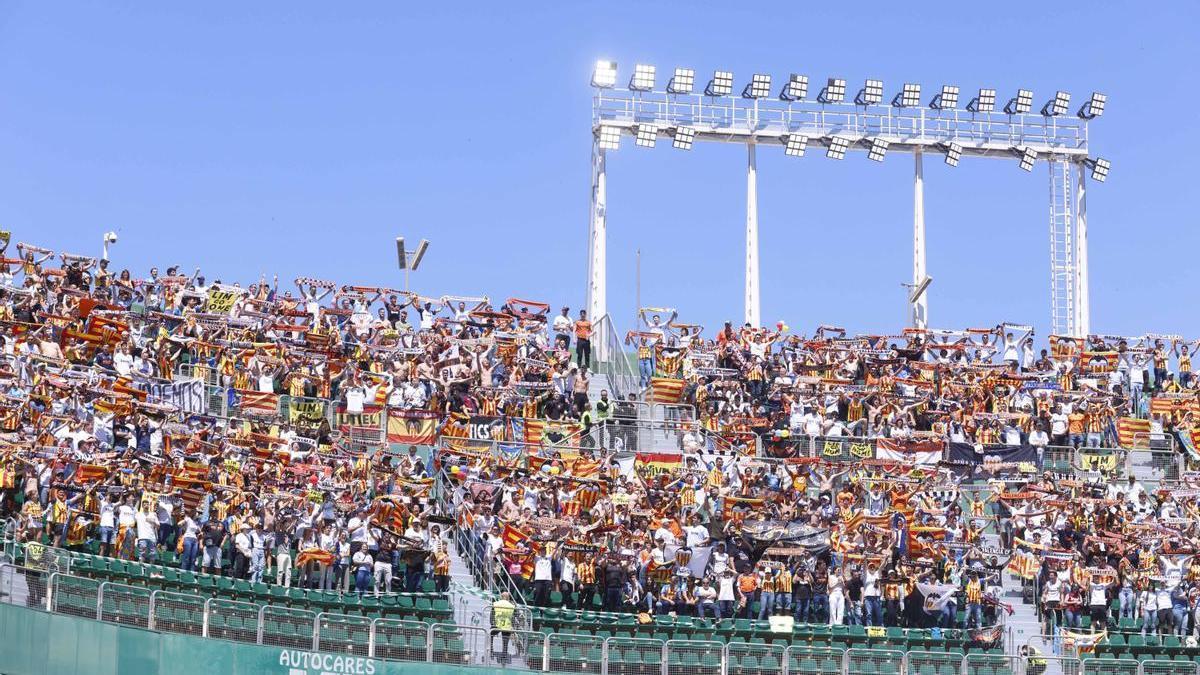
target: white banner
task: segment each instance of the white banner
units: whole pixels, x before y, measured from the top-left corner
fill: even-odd
[[[147,398],[150,403],[166,403],[177,407],[180,411],[190,414],[208,414],[208,397],[202,380],[196,378],[169,383],[156,383],[149,386]]]

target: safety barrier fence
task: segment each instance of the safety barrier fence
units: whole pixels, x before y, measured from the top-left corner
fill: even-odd
[[[592,369],[607,376],[615,398],[627,398],[629,394],[636,394],[639,390],[639,376],[636,358],[636,353],[627,353],[624,349],[621,338],[614,325],[610,315],[606,314],[594,320],[594,332],[592,338]]]
[[[156,631],[295,649],[400,661],[501,667],[513,670],[610,675],[812,675],[836,673],[843,675],[1200,675],[1200,664],[1191,661],[1078,658],[1043,652],[1026,656],[929,651],[901,646],[846,649],[756,641],[751,643],[600,636],[487,628],[310,611],[157,590],[27,569],[0,563],[0,602]]]

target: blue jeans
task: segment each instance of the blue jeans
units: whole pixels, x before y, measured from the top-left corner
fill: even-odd
[[[790,593],[780,592],[776,592],[776,608],[780,610],[782,613],[786,614],[790,611],[792,602],[792,596]]]
[[[758,619],[762,620],[771,614],[774,607],[775,597],[775,593],[771,591],[761,591],[759,602]]]
[[[814,593],[810,602],[810,619],[814,622],[817,620],[828,620],[829,606],[829,597],[827,593]]]
[[[181,553],[181,569],[185,571],[194,571],[199,548],[197,539],[193,538],[183,539],[183,545]]]
[[[869,596],[864,599],[864,620],[863,624],[867,626],[883,626],[881,601],[879,596]]]
[[[1081,626],[1081,613],[1070,609],[1064,609],[1064,623],[1066,628],[1077,628]]]
[[[939,626],[943,628],[953,628],[957,612],[957,606],[955,602],[949,602],[944,607],[941,615],[939,619]]]
[[[717,602],[717,618],[731,618],[734,616],[736,605],[734,601],[724,600]]]
[[[721,619],[721,614],[719,604],[712,601],[705,601],[703,602],[699,602],[696,606],[697,616],[700,618],[704,618],[707,613],[715,619]]]
[[[1156,610],[1145,609],[1143,612],[1143,624],[1142,622],[1141,632],[1143,636],[1148,632],[1153,632],[1158,628],[1157,614]]]
[[[966,627],[982,627],[982,608],[979,603],[969,602],[966,607],[965,624]]]
[[[1185,630],[1187,626],[1188,616],[1189,611],[1187,607],[1174,606],[1172,610],[1175,634],[1181,637],[1185,636]]]
[[[640,385],[644,387],[649,385],[654,372],[654,362],[653,357],[649,359],[639,359],[639,367]]]
[[[798,597],[794,599],[794,621],[806,623],[810,622],[810,609],[813,603],[809,597]]]
[[[356,570],[355,577],[355,589],[358,594],[361,595],[365,593],[370,589],[371,579],[371,572],[369,567],[361,566]]]
[[[147,539],[139,539],[136,544],[137,548],[137,557],[140,562],[151,562],[155,559],[156,549],[155,541]]]

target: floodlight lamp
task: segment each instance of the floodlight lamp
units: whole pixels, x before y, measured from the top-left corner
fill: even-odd
[[[742,97],[753,99],[765,98],[770,95],[771,81],[771,76],[768,74],[754,74],[750,83],[746,85],[742,93]]]
[[[822,90],[818,96],[818,100],[823,103],[841,103],[845,101],[846,81],[840,78],[829,78],[826,85]]]
[[[1032,148],[1027,146],[1019,151],[1020,155],[1019,168],[1028,172],[1032,170],[1037,159],[1037,152]]]
[[[806,136],[795,134],[790,134],[783,137],[784,143],[784,152],[785,156],[798,157],[804,156],[808,140]]]
[[[1086,160],[1086,164],[1091,168],[1091,178],[1097,182],[1103,183],[1107,178],[1111,168],[1111,164],[1109,160],[1102,158],[1097,158],[1094,160]]]
[[[899,107],[914,107],[920,105],[921,87],[920,83],[904,83],[901,91],[893,100],[893,105]]]
[[[1058,116],[1066,114],[1068,112],[1070,100],[1070,93],[1063,91],[1057,91],[1054,98],[1047,102],[1042,108],[1041,113],[1046,116]]]
[[[729,71],[715,71],[713,76],[705,90],[706,95],[713,96],[728,96],[732,92],[733,80],[733,73]]]
[[[676,68],[667,88],[670,93],[679,94],[689,94],[693,92],[695,71],[690,68]]]
[[[962,155],[963,148],[959,143],[951,142],[945,145],[946,154],[945,158],[945,162],[948,166],[957,167]]]
[[[1008,114],[1024,114],[1029,112],[1032,106],[1033,94],[1031,90],[1023,89],[1019,89],[1016,97],[1010,100],[1003,110]]]
[[[674,148],[684,150],[691,150],[692,148],[695,136],[695,129],[690,127],[677,127],[675,130],[672,144]]]
[[[846,152],[849,147],[850,143],[849,139],[842,137],[834,136],[830,138],[826,154],[827,158],[838,160],[844,159]]]
[[[878,162],[882,162],[885,156],[889,145],[889,141],[877,137],[871,140],[872,142],[868,152],[868,159]]]
[[[633,75],[630,80],[629,87],[631,90],[642,91],[649,91],[653,89],[655,80],[655,65],[637,64]]]
[[[591,81],[591,86],[599,88],[611,88],[615,86],[617,75],[617,65],[615,61],[600,60],[596,62]]]
[[[787,101],[798,101],[806,98],[808,89],[808,80],[807,76],[793,73],[789,76],[789,80],[780,93],[780,99]]]
[[[959,88],[954,85],[944,85],[938,95],[936,95],[930,105],[934,109],[944,110],[957,108],[959,97]]]
[[[620,142],[620,128],[612,126],[603,126],[599,128],[598,137],[598,147],[605,150],[615,150],[619,148]]]
[[[413,259],[409,268],[413,271],[417,271],[429,246],[429,241],[426,239],[422,239],[419,244],[417,249],[413,256]]]
[[[656,144],[658,128],[652,124],[640,124],[636,126],[635,142],[635,146],[651,148]]]
[[[855,102],[860,105],[877,105],[882,101],[883,93],[883,83],[881,80],[867,79],[863,88],[856,97]]]
[[[996,96],[996,90],[988,88],[981,88],[978,93],[977,97],[967,105],[968,111],[979,113],[990,113],[995,110]]]
[[[1094,92],[1078,113],[1078,116],[1085,119],[1092,119],[1103,114],[1107,98],[1105,94]]]

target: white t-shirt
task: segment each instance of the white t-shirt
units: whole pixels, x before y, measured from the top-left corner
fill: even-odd
[[[107,502],[103,502],[100,507],[100,516],[99,527],[115,527],[115,509],[112,503]]]
[[[692,526],[687,526],[683,528],[686,534],[686,543],[689,548],[699,546],[708,538],[709,534],[708,529],[701,525],[694,525]]]
[[[548,581],[552,580],[552,559],[548,556],[540,555],[535,558],[534,573],[534,581]]]
[[[158,521],[156,517],[152,514],[148,514],[138,511],[135,517],[137,534],[138,540],[145,540],[156,541]]]
[[[735,596],[734,590],[735,586],[735,578],[723,575],[719,579],[718,601],[735,601]]]
[[[118,524],[123,527],[129,527],[135,525],[135,510],[130,505],[123,504],[115,508],[118,516]]]

